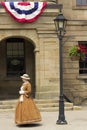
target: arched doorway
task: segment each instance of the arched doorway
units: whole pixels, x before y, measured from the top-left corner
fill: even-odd
[[[25,38],[12,37],[10,38],[4,39],[0,44],[0,75],[0,99],[11,99],[18,98],[18,92],[20,88],[22,82],[20,78],[20,76],[24,73],[30,74],[29,75],[31,79],[32,91],[32,96],[35,97],[35,62],[34,47],[33,42],[29,40],[23,39]]]

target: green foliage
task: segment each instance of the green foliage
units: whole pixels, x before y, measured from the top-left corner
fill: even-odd
[[[85,57],[85,53],[83,53],[78,45],[74,45],[76,46],[72,46],[69,50],[69,56],[78,56],[82,59],[86,58]]]
[[[80,56],[80,54],[77,50],[77,46],[72,46],[69,50],[69,56]]]

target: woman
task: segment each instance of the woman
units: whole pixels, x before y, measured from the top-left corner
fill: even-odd
[[[23,81],[23,83],[21,87],[19,92],[20,96],[16,107],[15,116],[15,123],[18,125],[25,124],[29,124],[35,122],[41,121],[41,116],[39,111],[36,106],[34,101],[33,100],[30,96],[31,90],[31,85],[29,81],[30,79],[28,75],[27,74],[23,74],[21,77]]]

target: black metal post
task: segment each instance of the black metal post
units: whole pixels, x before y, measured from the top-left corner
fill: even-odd
[[[59,37],[59,55],[60,67],[59,72],[60,70],[60,90],[59,103],[59,116],[57,121],[56,124],[67,124],[67,121],[65,120],[64,109],[64,103],[63,90],[63,70],[62,65],[63,67],[62,62],[62,41],[63,37],[61,33],[61,30],[60,33],[58,37]]]

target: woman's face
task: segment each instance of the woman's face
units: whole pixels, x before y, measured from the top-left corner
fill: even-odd
[[[22,81],[25,82],[28,80],[22,78]]]

